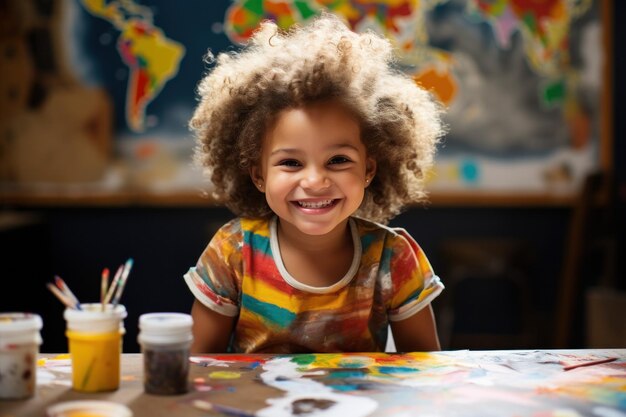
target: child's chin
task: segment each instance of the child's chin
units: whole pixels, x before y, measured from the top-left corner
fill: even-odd
[[[304,222],[299,222],[295,225],[301,233],[312,236],[323,236],[332,232],[338,227],[344,223],[332,222],[321,224],[317,222],[316,223]]]

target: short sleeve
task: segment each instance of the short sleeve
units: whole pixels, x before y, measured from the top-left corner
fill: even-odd
[[[389,321],[398,321],[403,320],[415,314],[425,307],[445,289],[439,277],[435,275],[430,263],[425,254],[415,240],[403,229],[394,228],[396,233],[391,244],[393,253],[390,267],[393,290],[389,314]]]
[[[239,313],[239,297],[241,285],[242,267],[242,256],[241,252],[242,240],[241,223],[237,219],[228,223],[218,230],[200,257],[195,267],[190,268],[184,276],[185,281],[193,295],[205,306],[223,315],[233,317]]]

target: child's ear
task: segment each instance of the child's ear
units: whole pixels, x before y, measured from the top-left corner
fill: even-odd
[[[264,192],[264,180],[261,174],[259,167],[255,165],[249,168],[249,172],[251,179],[255,186],[259,191]]]
[[[376,173],[376,168],[377,166],[376,161],[374,158],[368,157],[366,163],[366,170],[365,174],[366,180],[366,188],[371,183]]]

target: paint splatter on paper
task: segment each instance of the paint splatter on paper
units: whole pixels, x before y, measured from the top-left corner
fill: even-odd
[[[235,379],[240,378],[241,374],[239,372],[223,371],[217,371],[209,373],[209,378],[216,379]]]
[[[451,416],[529,416],[536,417],[571,416],[626,417],[626,350],[613,350],[591,355],[578,352],[544,351],[475,351],[393,354],[378,353],[350,354],[244,355],[205,356],[192,359],[193,363],[207,367],[210,373],[227,370],[237,372],[274,389],[275,394],[266,398],[266,406],[258,408],[254,415],[260,417],[304,416],[308,417],[385,416],[441,415],[442,411]],[[616,361],[564,371],[564,364],[603,359],[607,357],[616,357]],[[216,395],[207,401],[219,400]]]

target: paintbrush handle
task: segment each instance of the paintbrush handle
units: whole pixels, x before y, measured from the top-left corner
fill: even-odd
[[[596,360],[584,362],[563,367],[563,370],[566,371],[572,370],[581,367],[591,366],[601,364],[608,363],[617,360],[617,358],[615,357],[609,357],[611,358],[607,358]]]
[[[106,310],[105,309],[105,304],[104,302],[108,288],[109,269],[108,268],[104,268],[102,272],[101,278],[100,299],[102,311]]]
[[[77,307],[76,303],[72,300],[58,288],[53,284],[51,283],[47,283],[46,285],[51,292],[68,308],[77,309]]]
[[[120,299],[128,278],[131,269],[133,265],[133,258],[127,260],[125,264],[121,279],[114,296],[112,303],[114,307],[119,303]]]
[[[58,288],[68,297],[79,307],[80,303],[78,299],[70,289],[68,285],[66,283],[61,277],[57,276],[55,276],[55,282]]]
[[[193,405],[197,408],[206,411],[216,411],[230,416],[239,417],[254,417],[255,414],[244,410],[233,407],[213,403],[203,400],[194,400]]]
[[[119,283],[124,267],[123,265],[120,265],[117,270],[115,275],[109,287],[105,297],[103,301],[103,305],[104,305],[108,304],[111,299],[116,288]]]

